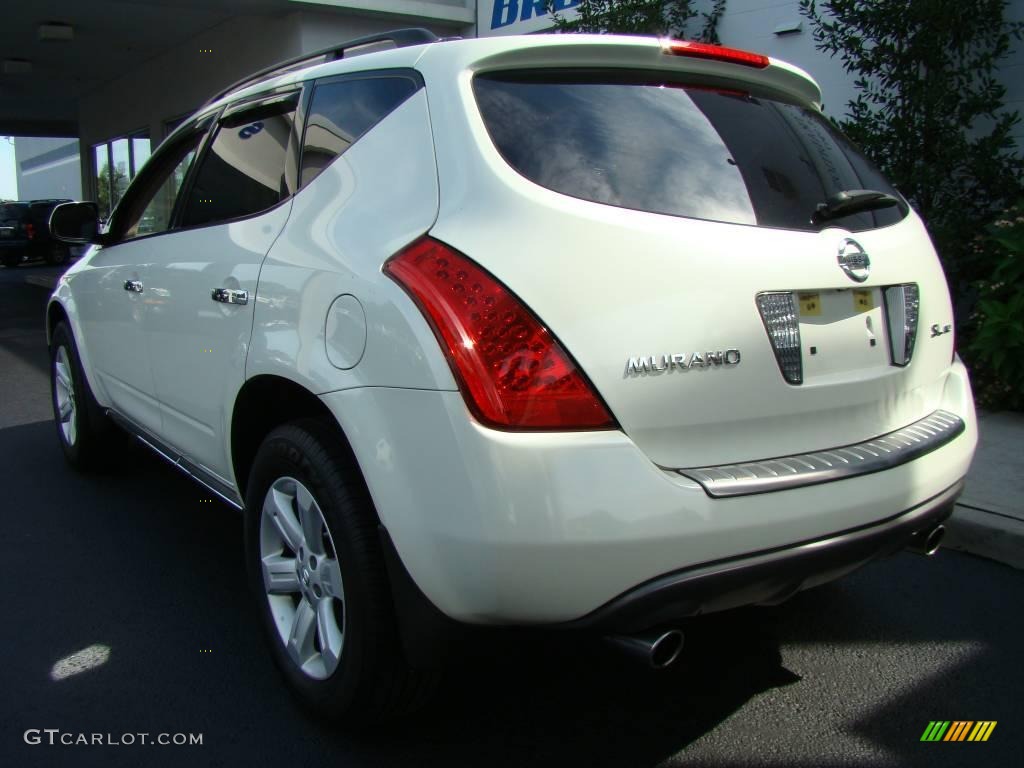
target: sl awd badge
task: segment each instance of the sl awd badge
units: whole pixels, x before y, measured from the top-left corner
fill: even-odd
[[[704,369],[724,367],[734,367],[740,363],[741,355],[738,349],[733,348],[722,351],[710,351],[703,353],[695,352],[691,354],[667,354],[643,357],[629,358],[626,365],[626,375],[631,376],[659,374],[668,371],[674,370],[687,371],[693,368]]]

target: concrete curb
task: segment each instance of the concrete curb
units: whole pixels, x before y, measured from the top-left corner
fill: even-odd
[[[956,551],[962,551],[995,560],[1018,569],[1024,569],[1024,521],[998,513],[957,505],[953,514],[946,523],[947,534],[942,546]]]
[[[995,560],[1019,569],[1024,569],[1024,450],[1024,414],[1012,412],[992,412],[978,411],[979,442],[977,451],[967,477],[966,488],[946,526],[947,538],[943,546]]]

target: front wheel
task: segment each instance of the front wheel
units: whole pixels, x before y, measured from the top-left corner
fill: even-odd
[[[113,427],[96,401],[84,374],[73,337],[67,323],[62,321],[54,328],[50,348],[50,364],[52,404],[58,437],[66,460],[77,469],[92,469],[103,465],[110,450]]]
[[[437,673],[410,668],[403,655],[373,507],[361,476],[333,433],[317,421],[305,420],[276,428],[263,442],[254,461],[246,498],[246,546],[250,583],[275,662],[300,702],[318,716],[355,725],[366,725],[415,709],[425,698]]]

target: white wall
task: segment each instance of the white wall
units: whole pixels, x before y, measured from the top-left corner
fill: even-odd
[[[18,137],[14,140],[18,195],[23,200],[58,198],[81,199],[78,140],[73,139]]]

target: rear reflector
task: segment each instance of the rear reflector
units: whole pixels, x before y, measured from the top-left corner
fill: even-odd
[[[667,40],[664,44],[665,52],[670,54],[732,63],[757,68],[767,68],[771,61],[765,55],[717,45],[690,41]]]
[[[919,309],[919,292],[917,284],[904,284],[887,287],[884,291],[884,299],[889,336],[892,365],[905,366],[909,364],[913,354],[916,338]]]
[[[802,383],[802,359],[799,320],[794,294],[790,292],[770,292],[758,294],[757,303],[762,319],[772,345],[782,375],[789,384],[798,385]]]
[[[470,409],[481,423],[501,429],[546,430],[615,429],[615,421],[583,373],[550,332],[506,287],[468,258],[440,242],[424,236],[386,262],[382,270],[409,293],[433,327]]]

